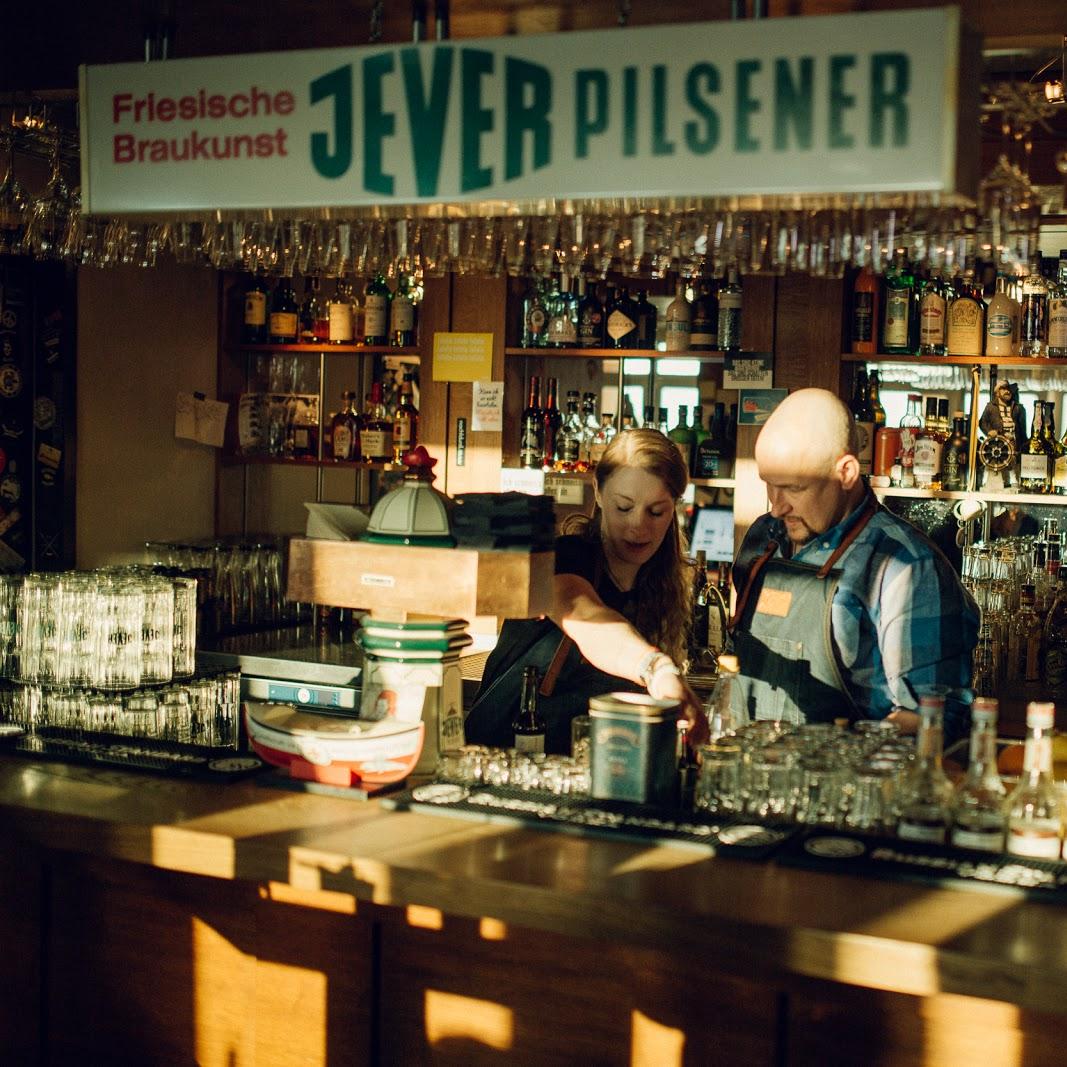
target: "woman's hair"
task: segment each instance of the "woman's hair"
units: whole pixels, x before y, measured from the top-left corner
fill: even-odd
[[[686,659],[691,621],[693,595],[692,570],[687,558],[688,546],[675,510],[669,527],[656,553],[640,568],[634,587],[636,613],[633,624],[641,634],[680,664]],[[659,478],[677,503],[688,485],[688,470],[676,445],[656,429],[641,428],[621,431],[607,447],[595,470],[596,485],[601,495],[610,476],[622,467],[637,468]],[[581,534],[592,540],[600,540],[600,512],[598,507],[592,517],[572,516],[562,524],[564,532]]]

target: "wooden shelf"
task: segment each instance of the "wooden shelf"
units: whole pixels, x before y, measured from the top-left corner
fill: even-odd
[[[526,356],[537,357],[621,359],[632,358],[663,359],[689,359],[711,363],[722,363],[724,354],[720,351],[689,351],[677,353],[669,353],[656,350],[600,348],[539,348],[505,347],[505,356]]]
[[[314,457],[281,457],[261,455],[242,455],[226,454],[221,457],[224,463],[232,465],[271,465],[313,468],[321,467],[329,469],[334,468],[346,468],[359,470],[387,472],[394,471],[404,472],[408,469],[402,464],[383,462],[351,461],[339,461],[331,459],[318,459]]]
[[[936,366],[940,365],[953,366],[993,365],[998,366],[1027,366],[1039,368],[1047,366],[1067,365],[1067,358],[1058,357],[984,356],[915,356],[904,354],[881,354],[869,355],[850,353],[841,353],[841,362],[856,363],[892,363]]]
[[[338,353],[359,354],[420,355],[420,349],[416,347],[370,346],[351,344],[309,343],[297,344],[237,344],[227,346],[228,351],[241,352],[327,354]]]
[[[951,501],[973,498],[988,502],[1039,504],[1055,506],[1067,506],[1067,495],[1000,492],[988,492],[977,490],[969,492],[961,491],[950,491],[895,487],[883,488],[872,487],[872,492],[880,499],[888,498],[936,499]]]

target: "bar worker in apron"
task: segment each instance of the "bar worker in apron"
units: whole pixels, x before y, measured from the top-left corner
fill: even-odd
[[[806,722],[885,717],[898,722],[904,732],[916,732],[918,695],[931,685],[949,689],[944,720],[946,743],[969,730],[969,688],[979,622],[979,611],[944,554],[916,528],[879,505],[860,473],[855,425],[849,410],[832,392],[804,389],[790,394],[766,421],[754,448],[758,471],[767,488],[770,511],[755,522],[744,539],[733,572],[737,595],[733,636],[741,670],[733,699],[753,718]]]

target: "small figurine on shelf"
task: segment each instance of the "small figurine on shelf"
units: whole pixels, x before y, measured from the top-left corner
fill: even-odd
[[[1025,413],[1018,397],[1018,385],[1001,379],[997,384],[979,420],[979,427],[987,435],[979,447],[979,457],[985,469],[984,488],[989,491],[1003,490],[1011,484],[1016,461],[1026,447],[1026,422]]]

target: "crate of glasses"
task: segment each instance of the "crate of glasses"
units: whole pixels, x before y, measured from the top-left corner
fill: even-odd
[[[201,673],[184,681],[136,688],[125,692],[77,687],[6,683],[0,690],[0,721],[9,723],[38,738],[86,741],[104,737],[142,738],[149,747],[155,741],[209,749],[235,749],[239,743],[240,677],[238,672]]]
[[[123,691],[191,676],[195,671],[197,589],[195,579],[163,576],[143,566],[101,570],[0,576],[0,670],[8,679],[43,686],[68,686]]]

